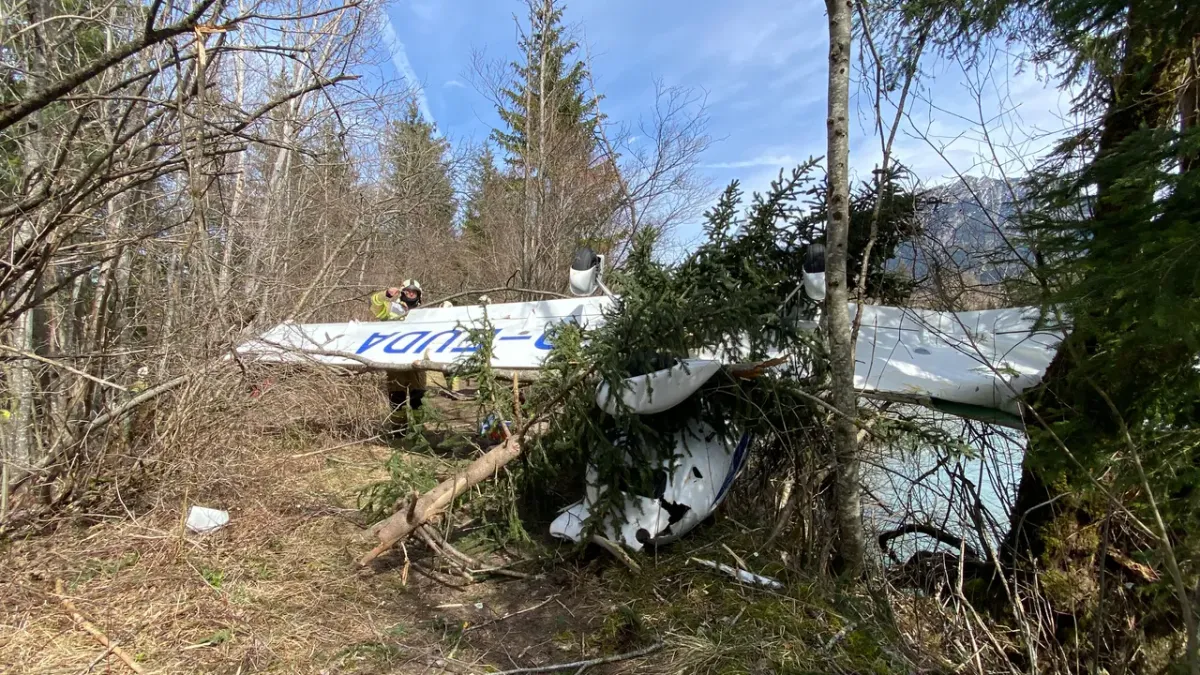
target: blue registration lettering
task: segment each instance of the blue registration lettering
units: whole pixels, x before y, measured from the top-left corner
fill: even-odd
[[[464,345],[453,348],[451,351],[457,353],[470,352],[474,352],[478,350],[478,347],[470,341],[470,335],[468,335],[464,341]],[[494,329],[493,338],[500,333],[502,329]]]
[[[382,348],[385,353],[396,353],[401,354],[406,353],[425,336],[429,335],[429,331],[418,331],[403,334],[397,337]],[[407,344],[401,348],[397,347],[397,343],[407,338],[411,338]]]
[[[393,332],[394,333],[374,333],[364,341],[360,347],[356,350],[356,354],[361,354],[387,339],[397,334]]]
[[[449,330],[432,335],[416,348],[416,353],[421,353],[428,349],[433,341],[442,336],[450,335],[450,337],[444,341],[442,345],[436,350],[436,353],[442,353],[461,333],[461,331],[455,330]]]

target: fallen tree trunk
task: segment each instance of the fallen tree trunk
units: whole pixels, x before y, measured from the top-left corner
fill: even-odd
[[[506,441],[474,461],[463,472],[444,481],[421,497],[414,495],[407,504],[390,517],[371,529],[380,538],[380,544],[359,559],[359,566],[365,566],[420,527],[447,509],[457,497],[495,473],[508,463],[520,456],[524,439],[530,434],[541,434],[547,429],[548,423],[539,420],[545,412],[558,406],[572,389],[588,378],[595,370],[594,364],[576,377],[542,408],[542,413],[532,416],[517,434],[508,434],[508,424],[502,425],[507,435]]]
[[[462,472],[453,476],[418,498],[409,500],[408,504],[384,521],[376,530],[380,543],[358,561],[360,566],[365,566],[397,543],[410,535],[419,527],[445,511],[455,499],[475,485],[492,476],[501,468],[519,456],[523,450],[520,440],[524,435],[515,434],[473,462]]]
[[[115,654],[133,671],[140,674],[145,672],[144,667],[138,664],[133,658],[83,615],[71,600],[66,596],[64,584],[61,579],[55,579],[55,592],[60,602],[77,625],[92,636],[98,643],[107,648],[106,654],[110,652]]]

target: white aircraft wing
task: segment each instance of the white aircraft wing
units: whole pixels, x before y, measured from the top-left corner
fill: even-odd
[[[1058,331],[1034,331],[1037,308],[1020,308],[953,313],[866,305],[856,345],[855,387],[862,395],[929,405],[941,402],[1017,413],[1016,396],[1039,382],[1064,336]],[[586,328],[598,326],[615,300],[602,295],[584,298],[412,310],[404,320],[321,324],[284,323],[237,348],[241,356],[267,362],[313,361],[352,368],[395,369],[452,365],[474,351],[466,328],[480,326],[485,313],[495,333],[493,366],[499,369],[536,370],[552,348],[545,335],[548,326],[570,320]],[[858,309],[851,305],[852,318]]]
[[[1034,330],[1040,310],[1029,307],[952,313],[868,305],[863,307],[863,316],[856,347],[855,388],[865,395],[924,404],[940,401],[999,410],[1013,414],[1018,412],[1017,398],[1021,393],[1040,382],[1064,335],[1061,331]]]
[[[268,362],[291,362],[310,361],[353,368],[380,369],[406,369],[421,361],[446,366],[463,361],[475,348],[469,338],[468,329],[482,327],[485,314],[494,332],[493,366],[500,369],[531,370],[539,368],[551,348],[544,333],[549,325],[573,321],[586,328],[597,325],[602,319],[601,312],[615,302],[606,296],[583,298],[411,310],[403,320],[313,324],[283,323],[236,349],[240,355]]]

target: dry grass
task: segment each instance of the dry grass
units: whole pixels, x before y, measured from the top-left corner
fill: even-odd
[[[355,501],[359,488],[386,477],[383,465],[393,449],[377,443],[346,444],[346,428],[370,436],[366,420],[383,411],[368,394],[317,387],[283,383],[278,390],[227,415],[229,430],[178,437],[192,449],[174,458],[163,482],[135,494],[117,492],[100,513],[76,513],[58,520],[56,531],[3,544],[0,584],[0,673],[130,672],[72,620],[54,593],[56,579],[91,622],[153,673],[474,673],[595,658],[633,650],[659,639],[667,648],[646,658],[592,668],[591,673],[889,672],[907,661],[887,647],[888,636],[875,620],[842,606],[835,592],[776,562],[755,558],[756,571],[779,576],[789,587],[782,594],[751,589],[686,562],[689,555],[722,559],[722,542],[741,552],[752,551],[762,537],[729,519],[705,528],[643,562],[644,574],[635,577],[603,555],[584,559],[544,540],[542,564],[523,564],[521,570],[542,572],[541,579],[494,579],[453,589],[411,570],[405,584],[402,551],[393,551],[370,570],[358,570],[354,560],[374,543]],[[230,525],[210,535],[184,534],[181,524],[188,503],[230,511]],[[465,458],[409,455],[404,458],[422,471],[442,475]],[[332,432],[312,423],[342,405],[364,418]],[[474,423],[469,405],[434,399],[446,419],[463,428]],[[411,540],[407,550],[412,560],[429,563],[429,553]],[[267,408],[284,412],[273,417],[257,414]]]
[[[338,445],[338,439],[301,440],[294,434],[273,434],[241,448],[215,450],[184,479],[127,501],[137,506],[103,514],[80,513],[59,522],[55,532],[5,544],[0,592],[0,673],[81,673],[106,651],[72,621],[53,592],[56,578],[64,580],[67,594],[90,620],[151,672],[264,672],[327,673],[372,672],[485,672],[485,663],[504,668],[595,657],[596,649],[563,636],[588,634],[589,620],[602,620],[603,606],[561,574],[551,573],[549,579],[488,581],[453,590],[412,571],[405,585],[399,568],[403,553],[392,554],[374,570],[358,570],[354,562],[372,539],[355,505],[358,488],[386,476],[381,466],[392,450],[380,444],[361,444],[325,452],[314,451]],[[231,513],[230,525],[210,535],[181,534],[185,503],[222,508]],[[552,595],[556,599],[535,610],[464,633],[462,624],[474,625],[532,606]],[[129,672],[112,654],[96,663],[92,672]],[[409,544],[413,559],[428,556],[417,544]],[[412,461],[444,465],[445,459],[411,457]]]

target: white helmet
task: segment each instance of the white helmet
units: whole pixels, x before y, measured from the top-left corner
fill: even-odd
[[[416,294],[415,295],[417,305],[422,303],[423,293],[419,281],[412,279],[405,279],[401,288],[401,297],[403,298],[406,291]]]

